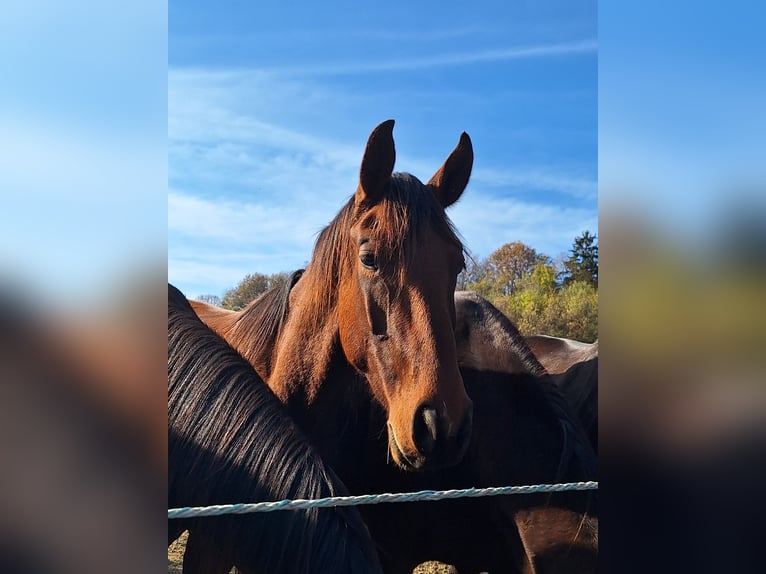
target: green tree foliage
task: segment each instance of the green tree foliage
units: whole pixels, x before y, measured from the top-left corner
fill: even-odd
[[[573,247],[570,251],[571,255],[564,263],[564,269],[561,275],[564,285],[568,285],[574,282],[582,281],[590,284],[597,289],[598,285],[598,246],[596,242],[596,237],[592,235],[587,230],[574,240]]]
[[[494,302],[495,305],[509,317],[524,335],[539,334],[570,338],[586,342],[592,342],[598,338],[598,295],[594,287],[587,282],[577,281],[555,290],[535,289],[521,289],[512,295]]]
[[[277,287],[283,284],[288,280],[288,273],[283,272],[271,275],[267,275],[259,273],[249,274],[242,279],[237,286],[227,291],[221,300],[221,306],[227,309],[234,310],[240,310],[257,297],[269,290]]]
[[[512,242],[503,245],[491,254],[487,260],[493,284],[493,290],[500,295],[510,295],[516,290],[519,283],[523,278],[531,274],[537,263],[549,263],[550,258],[537,252],[534,248],[528,246],[521,242]]]
[[[556,305],[551,309],[552,313],[551,322],[553,329],[554,336],[567,337],[586,342],[594,342],[598,337],[598,294],[595,286],[585,281],[575,281],[561,288],[556,297]]]
[[[531,273],[520,280],[517,290],[509,296],[498,299],[494,304],[514,322],[521,332],[526,334],[537,333],[552,334],[547,332],[549,328],[544,319],[547,310],[554,303],[556,296],[556,274],[552,265],[541,260],[536,264]]]

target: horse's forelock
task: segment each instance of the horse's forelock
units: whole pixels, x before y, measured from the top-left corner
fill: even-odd
[[[413,263],[414,246],[426,229],[432,230],[465,253],[464,247],[453,225],[429,188],[413,175],[406,173],[394,173],[384,197],[375,205],[377,215],[371,223],[371,227],[387,255],[403,263],[400,267],[401,277]],[[308,289],[313,302],[310,306],[318,310],[316,317],[325,317],[330,308],[336,303],[337,287],[342,278],[353,270],[355,249],[349,240],[350,228],[369,214],[370,207],[358,207],[352,196],[332,222],[319,233],[314,249],[307,280],[311,285]]]

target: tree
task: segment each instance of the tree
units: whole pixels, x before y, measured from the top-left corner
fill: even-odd
[[[596,236],[591,235],[587,230],[574,240],[573,247],[570,251],[571,255],[564,263],[564,269],[561,275],[564,285],[569,285],[574,282],[579,281],[585,282],[596,288],[598,287],[598,246],[596,243]]]
[[[225,293],[221,301],[222,306],[227,309],[234,310],[240,310],[257,297],[269,290],[277,287],[285,283],[288,277],[287,273],[279,273],[271,275],[266,275],[261,273],[247,274],[239,283],[236,287],[229,290]]]
[[[491,254],[487,261],[491,270],[496,290],[502,295],[510,295],[516,290],[519,283],[524,277],[530,275],[538,263],[550,264],[550,258],[539,253],[533,248],[528,246],[521,242],[512,242],[503,245]]]
[[[196,299],[199,301],[206,303],[210,305],[219,307],[222,305],[222,301],[220,297],[216,295],[208,294],[199,295]]]
[[[555,336],[570,338],[585,342],[592,342],[598,338],[598,294],[594,285],[585,281],[574,281],[559,290],[551,305],[547,308],[543,318],[547,329],[543,334],[549,334]]]
[[[548,332],[549,330],[544,320],[545,312],[551,305],[556,296],[556,278],[553,264],[541,260],[535,266],[530,273],[519,280],[515,291],[509,296],[498,299],[497,306],[506,313],[516,325],[522,333],[531,334]]]
[[[586,342],[593,342],[598,336],[598,295],[596,290],[590,283],[575,281],[568,285],[556,290],[544,286],[521,288],[511,295],[494,301],[495,305],[505,313],[524,335],[541,334],[570,338]]]

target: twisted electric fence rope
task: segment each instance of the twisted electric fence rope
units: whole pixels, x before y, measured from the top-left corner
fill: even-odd
[[[598,481],[581,482],[481,488],[474,488],[439,491],[428,490],[409,493],[390,493],[333,497],[307,500],[303,499],[253,503],[220,505],[203,507],[187,507],[168,510],[168,519],[214,516],[229,514],[241,514],[292,509],[303,509],[327,507],[400,502],[433,501],[447,499],[515,494],[529,494],[574,491],[598,490]]]

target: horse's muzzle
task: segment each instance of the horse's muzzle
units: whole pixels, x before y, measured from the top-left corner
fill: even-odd
[[[448,433],[449,426],[437,410],[428,404],[423,404],[416,411],[413,421],[412,436],[418,453],[407,455],[400,449],[395,436],[389,427],[389,445],[396,460],[405,468],[412,470],[419,470],[425,468],[442,468],[452,466],[461,461],[470,443],[472,425],[473,405],[469,398],[464,416],[456,433]]]

